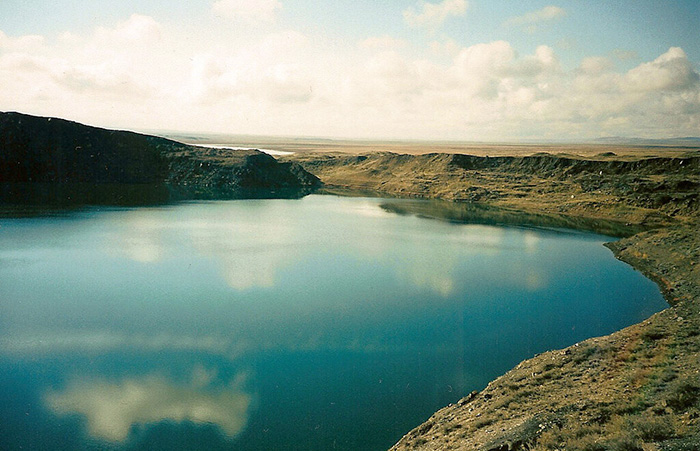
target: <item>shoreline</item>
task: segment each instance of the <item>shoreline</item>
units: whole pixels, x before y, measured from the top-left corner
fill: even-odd
[[[611,161],[599,160],[589,169],[576,173],[566,171],[578,163],[557,161],[561,156],[544,157],[540,166],[509,164],[508,168],[456,167],[449,155],[397,155],[393,154],[331,155],[295,155],[292,159],[325,182],[325,190],[372,192],[401,197],[422,197],[451,200],[458,205],[469,205],[471,201],[536,215],[558,215],[574,220],[584,218],[643,226],[645,230],[605,245],[614,255],[656,283],[670,307],[645,320],[606,336],[591,338],[562,350],[551,350],[526,360],[490,383],[487,387],[443,408],[403,437],[391,450],[475,449],[484,451],[579,449],[698,449],[700,442],[700,239],[697,203],[700,172],[688,171],[682,173],[648,168],[650,159],[638,158],[633,165],[637,173],[617,173],[591,184],[591,175],[603,175],[597,164],[610,168]],[[471,199],[459,198],[465,187],[478,195]],[[693,188],[686,194],[672,190],[680,183]],[[649,180],[662,188],[657,193],[644,188]],[[664,163],[682,166],[677,158],[661,157]],[[518,185],[531,185],[542,190],[524,192]],[[653,203],[656,193],[665,201]],[[630,189],[630,180],[638,184]],[[616,185],[616,178],[625,180]]]
[[[697,391],[700,312],[698,308],[697,283],[689,283],[676,271],[665,273],[661,269],[678,262],[667,259],[667,240],[689,239],[694,246],[700,244],[689,229],[659,229],[605,244],[617,258],[629,264],[657,284],[669,307],[641,322],[606,336],[591,338],[564,349],[548,351],[523,361],[514,368],[493,381],[484,389],[440,410],[424,423],[405,435],[392,449],[477,449],[481,450],[556,449],[622,449],[623,444],[642,449],[697,449],[698,439]]]

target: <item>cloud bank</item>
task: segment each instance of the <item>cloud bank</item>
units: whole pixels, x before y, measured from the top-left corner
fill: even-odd
[[[511,42],[499,40],[464,46],[444,36],[422,46],[390,35],[367,36],[357,42],[335,42],[317,34],[271,25],[265,28],[234,27],[216,20],[202,34],[192,34],[148,16],[134,14],[124,21],[80,34],[10,36],[0,31],[0,110],[17,110],[33,114],[52,115],[109,127],[284,135],[305,135],[376,138],[456,139],[502,141],[526,139],[583,139],[611,135],[659,137],[696,135],[700,125],[700,87],[698,71],[681,47],[672,47],[633,68],[618,69],[629,61],[628,53],[582,57],[577,66],[564,67],[554,46],[541,45],[528,55],[517,52]],[[424,2],[403,12],[405,22],[413,27],[431,29],[439,27],[449,18],[466,14],[467,1],[447,0],[440,3]],[[278,1],[220,0],[211,6],[216,13],[235,20],[272,23],[282,6]],[[511,25],[522,27],[536,26],[564,17],[565,10],[552,6],[508,20]]]

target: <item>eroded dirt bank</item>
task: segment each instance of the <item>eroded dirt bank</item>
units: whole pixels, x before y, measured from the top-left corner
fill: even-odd
[[[604,337],[590,339],[565,349],[546,352],[522,363],[481,390],[439,411],[424,423],[405,435],[392,449],[563,450],[613,450],[700,449],[700,223],[698,217],[700,190],[700,156],[696,150],[680,157],[635,159],[604,155],[591,159],[545,155],[489,158],[439,154],[413,156],[382,153],[362,155],[299,155],[295,159],[332,189],[368,190],[393,195],[440,198],[464,202],[477,202],[522,210],[532,214],[591,218],[648,226],[648,230],[607,245],[615,255],[656,281],[671,307],[636,325]]]

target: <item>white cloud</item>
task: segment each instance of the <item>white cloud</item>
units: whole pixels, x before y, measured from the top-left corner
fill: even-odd
[[[693,134],[692,126],[698,122],[698,76],[683,53],[673,49],[653,62],[640,65],[626,74],[616,73],[607,59],[589,59],[582,62],[581,68],[567,72],[561,69],[554,49],[542,45],[532,55],[518,56],[508,42],[498,41],[463,48],[449,66],[426,64],[422,61],[403,58],[396,54],[380,54],[375,57],[385,59],[386,69],[371,72],[375,92],[384,87],[377,96],[393,100],[392,111],[419,111],[423,113],[403,116],[407,127],[397,130],[397,134],[410,133],[411,128],[429,127],[434,130],[478,129],[495,140],[510,133],[525,134],[533,138],[594,136],[615,131],[621,134],[648,136],[650,131],[664,135],[680,126],[687,133]],[[365,99],[371,93],[365,92],[356,97]],[[398,90],[393,93],[385,87],[390,86]],[[383,67],[375,61],[373,67]],[[616,125],[622,129],[611,130]]]
[[[113,28],[99,27],[96,32],[98,40],[117,43],[135,43],[141,45],[159,40],[161,36],[161,25],[151,17],[137,14],[132,14],[129,19],[118,24]]]
[[[285,31],[268,35],[261,41],[249,46],[242,46],[232,53],[225,56],[206,54],[193,56],[191,68],[191,85],[183,88],[194,102],[205,104],[217,103],[228,100],[256,103],[261,107],[265,101],[283,104],[305,103],[312,98],[315,77],[311,71],[299,62],[299,57],[309,50],[308,38],[299,32]]]
[[[522,27],[525,32],[532,33],[536,32],[543,23],[549,22],[560,19],[566,16],[566,11],[560,7],[550,5],[536,11],[527,13],[523,15],[513,17],[507,20],[503,25]]]
[[[261,107],[266,101],[275,104],[284,104],[303,103],[309,101],[313,94],[313,79],[304,68],[297,64],[280,63],[267,65],[253,62],[249,65],[243,66],[236,63],[237,58],[221,60],[213,57],[202,56],[194,58],[192,70],[192,85],[185,90],[193,95],[192,100],[200,104],[211,106],[222,102],[227,103],[232,101],[243,102],[257,102]]]
[[[460,71],[462,75],[469,77],[473,76],[478,77],[487,77],[497,75],[505,71],[508,66],[515,58],[515,52],[511,45],[505,41],[496,41],[489,43],[478,44],[462,49],[455,59],[455,65]]]
[[[53,105],[54,115],[68,115],[72,112],[86,118],[95,116],[96,110],[111,110],[114,116],[113,102],[121,103],[136,102],[160,93],[161,81],[164,58],[160,47],[162,28],[153,18],[134,14],[130,18],[111,27],[99,27],[89,36],[80,36],[69,33],[63,33],[50,43],[45,38],[34,36],[9,39],[11,45],[0,48],[0,83],[4,83],[4,89],[0,90],[0,103],[17,103],[17,96],[11,92],[15,89],[23,89],[22,101],[26,106],[19,108],[27,112],[40,112],[44,105]],[[27,48],[28,41],[32,43],[31,48]],[[83,100],[78,102],[76,96]]]
[[[276,19],[278,13],[282,8],[282,4],[277,0],[219,0],[214,2],[212,8],[215,14],[238,21],[254,24],[259,23],[273,23]]]
[[[676,91],[697,89],[700,78],[682,49],[677,47],[672,47],[668,51],[657,58],[654,61],[642,64],[631,70],[626,74],[625,81],[627,88],[632,90],[645,92],[654,91]]]
[[[410,27],[417,28],[425,28],[432,31],[437,30],[445,21],[449,16],[463,16],[466,12],[468,5],[467,0],[444,0],[440,3],[433,3],[422,1],[418,11],[413,7],[406,9],[403,13],[404,20]]]
[[[54,37],[0,35],[0,109],[58,116],[102,126],[125,128],[198,130],[254,134],[497,140],[527,138],[579,138],[610,134],[654,137],[697,134],[700,104],[697,71],[682,49],[675,48],[624,73],[613,64],[630,55],[613,53],[608,58],[587,56],[572,71],[563,69],[556,51],[547,45],[540,46],[531,54],[519,54],[508,41],[495,41],[465,46],[444,37],[422,47],[388,34],[350,42],[335,41],[316,34],[305,34],[273,25],[252,30],[209,19],[210,28],[197,33],[160,23],[151,17],[134,15],[117,24],[81,34],[69,33]],[[466,1],[421,4],[407,15],[429,28],[466,9]],[[562,17],[563,11],[552,7],[511,20],[524,26]]]
[[[22,51],[34,51],[40,48],[44,45],[45,41],[44,37],[39,35],[28,35],[15,38],[10,37],[0,30],[0,50],[17,52]]]
[[[513,63],[508,73],[509,75],[525,77],[539,77],[552,75],[560,70],[559,61],[554,51],[551,47],[544,45],[539,45],[536,49],[534,54],[523,57],[518,61]]]
[[[587,57],[582,60],[579,69],[583,74],[597,75],[612,70],[614,67],[614,65],[610,59],[605,57]]]
[[[89,434],[96,438],[114,442],[125,441],[133,424],[145,424],[166,420],[181,422],[190,421],[199,424],[215,424],[229,437],[237,436],[246,426],[251,397],[240,388],[241,380],[235,380],[223,388],[208,386],[213,376],[202,368],[195,368],[191,382],[182,384],[175,383],[160,375],[125,379],[117,382],[100,379],[86,380],[72,379],[64,389],[47,391],[43,400],[48,409],[58,415],[80,414],[86,418]]]
[[[441,40],[436,40],[429,43],[430,49],[435,55],[439,56],[443,56],[454,57],[460,52],[462,48],[455,40],[451,39]]]

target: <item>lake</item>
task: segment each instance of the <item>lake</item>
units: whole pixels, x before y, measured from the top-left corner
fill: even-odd
[[[97,449],[384,450],[440,408],[465,396],[534,354],[613,332],[667,307],[656,286],[601,246],[611,237],[554,228],[499,226],[430,219],[403,207],[431,202],[313,195],[297,200],[250,200],[195,202],[136,208],[88,208],[0,220],[0,449]]]

